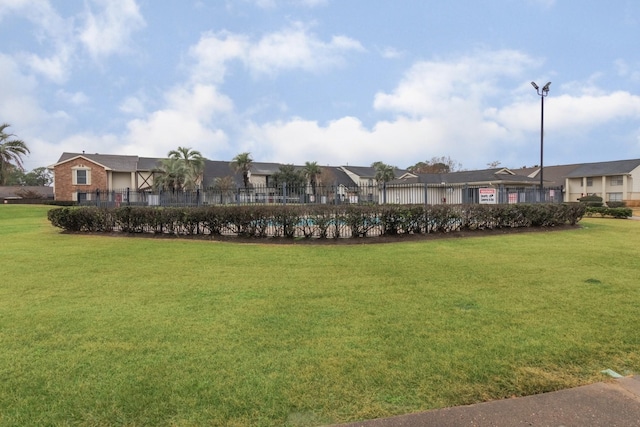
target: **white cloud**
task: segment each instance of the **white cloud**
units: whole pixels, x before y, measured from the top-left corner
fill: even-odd
[[[204,81],[218,84],[223,82],[227,72],[227,63],[231,61],[243,58],[247,49],[249,42],[246,36],[232,34],[226,31],[218,33],[213,33],[209,32],[202,35],[198,43],[189,49],[190,56],[194,58],[196,62],[191,71],[193,81],[200,82]]]
[[[488,162],[499,159],[504,165],[514,167],[537,163],[540,101],[527,80],[530,69],[537,62],[528,56],[515,51],[493,51],[465,56],[448,60],[420,62],[411,67],[393,92],[376,94],[374,106],[380,113],[393,113],[396,118],[379,120],[368,129],[357,117],[343,117],[324,124],[301,118],[294,118],[261,124],[252,123],[241,138],[245,143],[241,148],[255,154],[255,158],[279,162],[302,163],[306,161],[317,161],[322,164],[355,164],[366,165],[378,160],[404,167],[435,156],[449,156],[462,162],[464,168],[484,168]],[[561,150],[557,145],[561,140],[563,150],[569,147],[579,152],[583,139],[575,135],[590,132],[619,121],[640,119],[640,97],[623,91],[611,92],[597,86],[599,75],[595,74],[583,81],[558,86],[545,101],[545,129],[551,136],[551,152]],[[580,93],[570,93],[580,87]]]
[[[343,53],[350,51],[364,51],[362,45],[353,39],[343,36],[333,36],[330,42],[324,42],[311,33],[304,25],[298,23],[293,26],[284,30],[266,35],[249,49],[246,60],[248,67],[255,73],[272,75],[282,70],[299,69],[307,71],[317,71],[333,67],[343,63]]]
[[[210,85],[197,85],[190,87],[175,87],[165,95],[166,104],[165,108],[155,111],[143,118],[131,120],[127,125],[127,134],[125,138],[128,142],[126,146],[127,150],[138,150],[142,155],[151,156],[164,156],[169,151],[179,146],[185,146],[198,147],[205,156],[209,156],[226,147],[228,142],[228,136],[218,125],[218,121],[228,116],[233,110],[233,103],[229,98],[219,93],[215,87]],[[136,100],[129,100],[128,105],[136,106]]]
[[[76,106],[87,104],[89,102],[89,98],[82,92],[75,92],[71,93],[63,90],[58,90],[57,94],[59,98],[63,99],[64,101]]]
[[[91,11],[87,2],[87,9],[85,13],[85,22],[79,36],[81,42],[89,52],[93,58],[97,59],[128,50],[132,33],[143,28],[146,24],[140,12],[135,0],[93,0],[93,2],[101,11],[97,14]]]
[[[136,116],[143,116],[146,111],[143,100],[140,99],[140,97],[130,96],[123,100],[119,107],[119,110],[124,113]]]
[[[480,103],[483,99],[500,91],[498,81],[507,78],[519,77],[526,68],[533,67],[535,61],[530,57],[517,51],[503,50],[482,52],[448,61],[425,61],[415,64],[405,75],[403,79],[391,94],[379,93],[375,96],[374,106],[377,110],[393,112],[417,117],[437,115],[442,116],[458,110],[462,104],[467,105]]]
[[[267,75],[272,76],[282,71],[298,69],[311,72],[319,71],[341,65],[344,61],[344,55],[348,52],[365,50],[358,41],[342,35],[333,36],[329,42],[322,41],[305,26],[299,22],[282,30],[267,34],[254,43],[246,36],[226,32],[204,34],[196,45],[190,49],[190,55],[197,61],[191,72],[195,81],[223,82],[227,72],[228,63],[235,60],[241,62],[254,75]]]

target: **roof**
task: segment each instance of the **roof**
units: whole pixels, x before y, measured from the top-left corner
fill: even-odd
[[[48,198],[53,199],[53,187],[43,186],[0,186],[0,199],[22,197],[21,194],[25,192],[31,192],[39,194],[43,198]]]
[[[630,160],[625,160],[591,163],[579,165],[567,175],[568,178],[575,177],[583,177],[604,176],[628,174],[640,166],[640,159],[634,159]]]
[[[544,165],[543,178],[545,185],[556,186],[563,186],[565,183],[565,178],[580,165],[578,164],[573,164],[569,165],[545,166]],[[539,182],[539,178],[540,166],[535,167],[521,168],[512,170],[517,174],[528,176],[532,178],[536,178]]]
[[[362,166],[341,166],[342,169],[348,173],[351,173],[361,178],[367,178],[374,179],[376,175],[376,171],[375,167],[369,166],[364,167]],[[394,168],[394,173],[397,178],[409,172],[406,169]]]
[[[491,169],[470,171],[465,171],[437,174],[417,174],[417,178],[408,178],[402,182],[408,182],[432,184],[453,184],[476,183],[502,183],[525,184],[535,184],[537,180],[528,176],[518,175],[506,168],[495,168]]]
[[[139,157],[134,155],[118,155],[102,154],[70,153],[64,152],[58,161],[54,166],[74,159],[82,157],[113,171],[120,172],[134,172],[138,170],[138,161]]]

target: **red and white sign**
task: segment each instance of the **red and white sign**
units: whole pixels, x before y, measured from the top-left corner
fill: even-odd
[[[479,203],[482,204],[496,204],[497,202],[497,192],[495,188],[480,188],[479,191]]]

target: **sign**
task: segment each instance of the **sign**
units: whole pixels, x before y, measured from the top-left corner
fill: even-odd
[[[479,191],[479,203],[482,204],[496,204],[497,202],[497,193],[495,188],[480,188]]]
[[[508,197],[509,203],[509,204],[513,204],[518,202],[518,193],[509,193]]]

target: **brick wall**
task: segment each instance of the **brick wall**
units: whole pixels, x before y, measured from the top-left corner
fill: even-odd
[[[55,200],[69,201],[74,200],[73,195],[74,192],[84,192],[89,193],[93,192],[97,189],[103,190],[108,188],[108,182],[107,173],[102,166],[83,158],[77,158],[61,164],[54,167],[54,196]],[[90,185],[73,185],[73,168],[80,167],[90,168]]]

